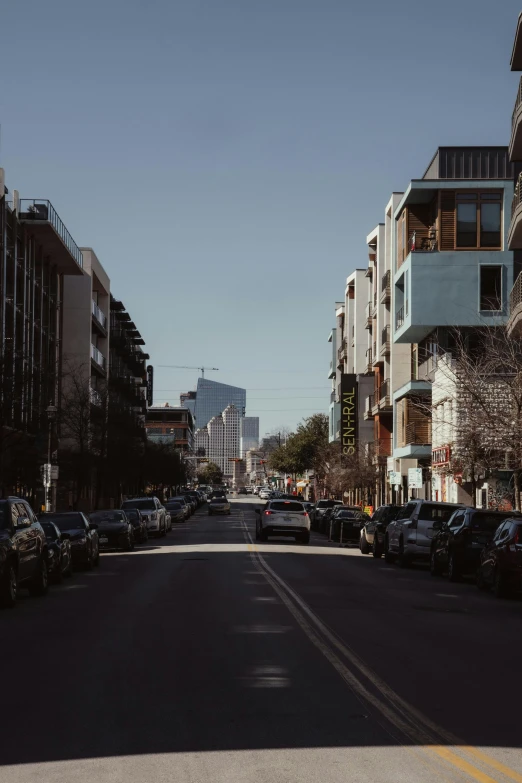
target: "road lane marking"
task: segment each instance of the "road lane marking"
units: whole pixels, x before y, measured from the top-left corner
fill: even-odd
[[[470,756],[479,763],[502,774],[518,783],[522,783],[522,777],[519,773],[479,750],[466,745],[448,732],[435,724],[391,689],[383,680],[344,644],[338,639],[301,598],[267,563],[259,551],[252,550],[251,557],[309,639],[323,654],[344,680],[359,697],[373,706],[397,729],[421,747],[422,751],[446,763],[480,783],[499,783],[494,778],[468,761],[465,756]],[[372,685],[378,690],[385,701],[373,694],[340,659],[319,635],[318,630],[343,656],[347,658]],[[243,519],[246,540],[252,540],[248,527]],[[448,745],[440,745],[441,738]],[[314,622],[315,630],[309,623]]]

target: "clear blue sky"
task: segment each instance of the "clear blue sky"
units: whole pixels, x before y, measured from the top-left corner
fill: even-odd
[[[17,188],[23,197],[50,198],[78,244],[92,246],[107,270],[114,293],[123,300],[144,337],[153,364],[208,365],[221,368],[210,378],[248,388],[248,413],[261,416],[261,431],[295,423],[315,411],[327,411],[329,396],[327,335],[334,321],[333,302],[343,296],[345,276],[367,263],[366,234],[381,220],[388,195],[422,174],[438,144],[507,144],[518,77],[508,68],[520,0],[440,0],[436,4],[411,0],[127,0],[28,0],[4,4],[1,12],[2,88],[0,92],[1,164],[6,170],[8,188]],[[156,369],[156,402],[178,402],[179,390],[195,386],[198,372]]]

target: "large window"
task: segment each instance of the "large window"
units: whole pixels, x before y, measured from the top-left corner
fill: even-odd
[[[456,248],[501,248],[501,193],[490,193],[462,192],[456,194]]]
[[[502,308],[502,267],[498,265],[494,266],[480,266],[480,310],[491,311],[500,311]]]

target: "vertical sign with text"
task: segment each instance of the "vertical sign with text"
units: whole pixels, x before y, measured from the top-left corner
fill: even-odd
[[[358,389],[357,378],[355,374],[341,374],[341,392],[340,397],[341,419],[341,454],[344,456],[350,456],[356,454],[358,443]]]
[[[153,370],[153,366],[149,365],[147,368],[147,405],[152,407],[153,403],[153,376],[154,372]]]

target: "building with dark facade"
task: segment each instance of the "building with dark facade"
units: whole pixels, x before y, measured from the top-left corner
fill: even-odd
[[[169,443],[184,452],[192,454],[194,450],[194,421],[191,411],[184,407],[171,407],[167,402],[163,407],[150,407],[147,412],[146,422],[147,438],[153,442]]]

